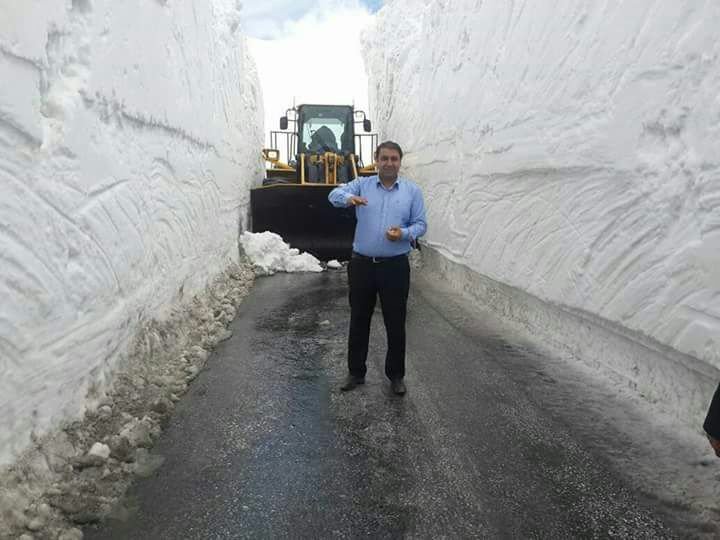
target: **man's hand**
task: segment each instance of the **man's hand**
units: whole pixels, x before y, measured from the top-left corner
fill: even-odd
[[[709,441],[717,457],[720,457],[720,440],[716,439],[709,435],[707,435]]]
[[[394,242],[400,240],[402,236],[402,232],[400,228],[398,227],[391,227],[386,231],[386,235],[387,239]]]
[[[363,206],[367,205],[368,201],[366,198],[358,196],[351,196],[348,200],[348,206]]]

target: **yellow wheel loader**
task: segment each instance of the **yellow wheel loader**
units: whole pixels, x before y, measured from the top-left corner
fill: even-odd
[[[348,182],[357,178],[376,174],[373,153],[377,143],[377,134],[371,134],[371,123],[363,112],[351,106],[305,104],[289,109],[280,120],[280,131],[270,131],[270,148],[263,149],[263,156],[268,164],[262,185],[251,189],[251,231],[256,232],[271,231],[280,235],[290,246],[310,253],[322,260],[338,259],[343,260],[350,258],[355,222],[354,208],[340,209],[332,207],[328,200],[328,194],[338,184]],[[362,126],[364,133],[355,133],[358,125]],[[363,156],[369,156],[368,166],[363,163]],[[279,145],[284,140],[284,149]]]

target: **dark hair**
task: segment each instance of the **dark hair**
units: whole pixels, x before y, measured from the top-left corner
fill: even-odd
[[[403,156],[403,152],[399,144],[392,141],[386,141],[379,144],[376,149],[375,154],[376,160],[379,156],[380,150],[384,148],[386,149],[398,151],[401,160]]]

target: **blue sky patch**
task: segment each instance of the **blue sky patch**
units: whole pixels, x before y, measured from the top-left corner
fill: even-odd
[[[367,6],[372,12],[376,12],[377,11],[381,8],[383,4],[383,0],[362,0],[362,4]]]

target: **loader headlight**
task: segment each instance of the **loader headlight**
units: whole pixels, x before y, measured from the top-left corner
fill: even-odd
[[[262,151],[264,159],[273,163],[279,161],[279,150],[275,149],[268,149],[266,148],[262,150]]]

